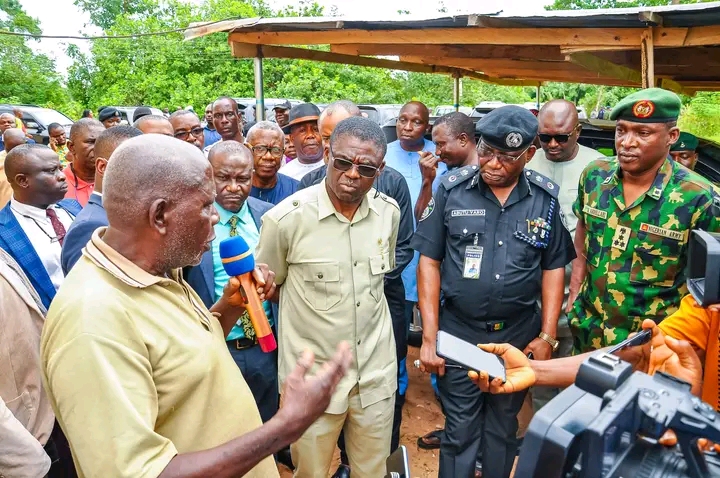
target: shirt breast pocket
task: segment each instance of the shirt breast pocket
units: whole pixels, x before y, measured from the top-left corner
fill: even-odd
[[[331,263],[316,263],[303,265],[304,293],[306,299],[311,306],[317,310],[326,311],[338,304],[341,299],[341,287],[339,265],[336,261]]]
[[[456,244],[471,243],[477,234],[479,241],[482,241],[486,226],[485,216],[469,216],[450,219],[448,226],[448,233]],[[482,246],[481,242],[478,243]]]
[[[384,277],[386,273],[390,272],[390,262],[389,254],[385,253],[379,255],[373,256],[369,258],[370,270],[370,293],[376,302],[380,302],[384,293]]]
[[[679,260],[684,242],[658,236],[641,231],[637,235],[638,243],[633,251],[630,278],[631,283],[645,284],[660,287],[673,287],[679,268]]]

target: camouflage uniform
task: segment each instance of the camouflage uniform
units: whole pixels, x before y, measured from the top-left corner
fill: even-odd
[[[620,169],[617,159],[593,162],[584,170],[579,183],[578,197],[573,206],[574,213],[584,222],[586,232],[585,247],[587,262],[587,274],[569,316],[574,342],[574,353],[581,353],[621,342],[632,332],[639,330],[644,319],[649,318],[658,322],[678,309],[682,297],[687,294],[686,277],[687,248],[690,230],[700,228],[709,231],[718,231],[718,224],[713,203],[719,199],[708,181],[671,160],[665,160],[649,190],[628,207],[624,203]]]

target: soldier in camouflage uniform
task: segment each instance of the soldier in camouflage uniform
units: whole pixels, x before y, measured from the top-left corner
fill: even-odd
[[[643,319],[659,321],[678,310],[682,297],[688,293],[685,272],[690,229],[717,231],[718,225],[714,213],[713,201],[720,201],[708,181],[668,158],[669,147],[677,140],[679,132],[676,123],[681,105],[679,98],[673,93],[657,88],[652,88],[633,93],[620,102],[611,113],[611,119],[617,120],[615,142],[618,156],[610,161],[595,161],[584,170],[579,183],[578,197],[572,209],[579,219],[575,245],[585,245],[573,266],[573,277],[570,294],[579,291],[569,316],[574,342],[574,353],[586,352],[621,342],[631,333],[640,330]]]

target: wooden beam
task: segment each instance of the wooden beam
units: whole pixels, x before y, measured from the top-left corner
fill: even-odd
[[[405,55],[435,57],[476,58],[486,58],[528,60],[541,60],[564,61],[564,56],[557,46],[529,46],[481,45],[439,45],[423,43],[419,44],[331,44],[331,52],[352,55],[366,55],[401,56]]]
[[[639,20],[646,23],[651,26],[663,26],[663,19],[661,15],[656,12],[648,11],[644,11],[639,13]]]
[[[413,63],[428,64],[451,66],[459,68],[466,68],[478,71],[482,71],[486,69],[521,70],[554,71],[560,71],[577,70],[582,73],[584,70],[564,61],[533,61],[509,59],[484,59],[441,57],[409,56],[399,56],[400,60]]]
[[[641,72],[622,65],[615,64],[603,58],[587,53],[576,53],[568,56],[568,61],[604,76],[608,76],[636,84],[643,84],[643,76]],[[662,87],[680,94],[684,92],[681,85],[669,79],[662,79]]]
[[[410,43],[441,44],[529,45],[555,45],[567,47],[578,46],[610,46],[630,48],[639,48],[638,39],[645,29],[640,28],[472,28],[439,28],[392,30],[368,30],[348,29],[313,31],[249,32],[237,31],[229,34],[229,41],[244,43],[286,45],[353,44],[361,43],[370,44],[406,44]],[[695,45],[720,43],[720,26],[702,26],[687,28],[669,28],[657,27],[654,37],[655,45],[661,47],[684,46],[688,41]]]
[[[444,66],[420,64],[376,58],[345,55],[330,52],[300,48],[283,47],[266,45],[247,44],[231,42],[231,49],[233,56],[241,58],[253,58],[259,56],[266,58],[300,59],[388,69],[425,73],[437,73],[464,77],[511,86],[535,86],[537,82],[523,82],[500,80],[496,80],[478,72],[466,69],[453,68]]]

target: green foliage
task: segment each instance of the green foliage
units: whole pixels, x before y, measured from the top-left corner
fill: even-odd
[[[720,93],[715,92],[713,93],[699,93],[689,101],[689,103],[685,106],[678,126],[683,130],[704,138],[720,143]]]
[[[37,54],[30,48],[29,43],[35,40],[20,36],[0,35],[0,94],[0,102],[7,102],[33,104],[51,104],[63,105],[70,100],[62,86],[60,75],[56,72],[54,63],[47,55]],[[41,34],[38,21],[26,14],[17,0],[0,0],[0,29],[23,33]]]

